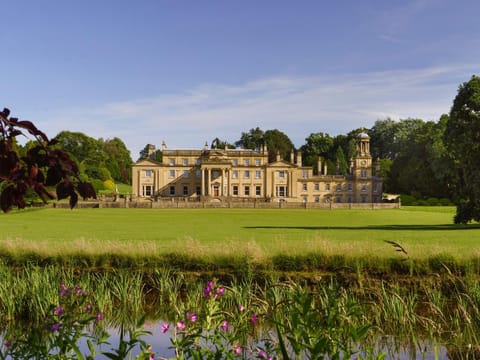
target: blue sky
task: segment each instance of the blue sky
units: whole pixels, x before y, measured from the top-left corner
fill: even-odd
[[[130,150],[134,161],[146,143],[158,145],[164,140],[170,148],[199,148],[216,137],[232,142],[238,140],[242,132],[257,126],[264,130],[278,129],[286,133],[298,148],[311,132],[326,132],[332,135],[342,134],[359,127],[371,127],[377,119],[414,117],[437,121],[442,113],[448,113],[460,83],[479,73],[480,49],[479,0],[343,0],[333,1],[311,0],[137,0],[42,0],[4,1],[0,3],[2,14],[0,72],[2,83],[0,90],[1,106],[10,108],[15,116],[32,121],[52,138],[61,130],[80,131],[96,138],[120,137]]]

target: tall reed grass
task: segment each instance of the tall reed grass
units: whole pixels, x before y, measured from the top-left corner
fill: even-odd
[[[281,318],[292,320],[291,326],[300,319],[292,318],[291,304],[297,286],[313,296],[313,305],[318,308],[341,309],[348,303],[361,310],[358,324],[372,324],[369,341],[370,346],[382,346],[397,354],[403,348],[421,352],[425,345],[425,340],[445,346],[454,357],[472,353],[480,349],[480,285],[476,276],[459,276],[445,269],[442,273],[423,277],[410,275],[387,281],[363,275],[360,281],[343,281],[330,277],[304,278],[278,273],[258,279],[252,272],[240,276],[226,275],[220,278],[226,289],[223,301],[226,313],[241,306],[246,307],[258,315],[266,331]],[[19,269],[0,264],[0,320],[4,328],[9,326],[42,321],[51,304],[57,304],[59,283],[64,283],[68,286],[78,285],[89,291],[111,326],[134,325],[145,315],[152,321],[160,320],[173,322],[180,314],[200,310],[207,300],[202,296],[206,275],[199,273],[185,273],[169,267],[153,268],[147,272],[130,270],[102,271],[95,272],[56,266],[40,267],[32,264]],[[262,337],[262,328],[258,328],[257,336]]]

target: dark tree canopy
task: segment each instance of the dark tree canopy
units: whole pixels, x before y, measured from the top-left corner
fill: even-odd
[[[159,149],[155,149],[155,146],[151,144],[147,144],[139,153],[139,157],[138,161],[149,158],[156,161],[161,162],[163,158],[163,154],[161,150]]]
[[[336,152],[335,156],[336,160],[336,174],[347,175],[349,172],[349,165],[345,157],[343,150],[341,146],[338,146]]]
[[[462,84],[459,87],[458,93],[454,100],[446,126],[444,137],[446,147],[455,161],[456,176],[452,184],[452,189],[457,207],[457,212],[455,218],[455,223],[466,223],[472,220],[480,221],[480,77],[474,75],[469,81]]]
[[[264,142],[267,147],[268,151],[269,161],[274,161],[278,152],[282,159],[289,159],[291,151],[295,149],[293,144],[289,137],[284,133],[276,129],[265,131],[264,136]]]
[[[248,132],[242,132],[240,139],[234,143],[238,147],[245,149],[259,150],[264,143],[264,133],[259,127],[250,129]]]
[[[308,166],[313,166],[317,171],[318,162],[319,158],[323,159],[327,159],[333,148],[334,140],[330,135],[322,132],[312,133],[305,139],[306,143],[300,148],[302,155],[303,163]]]
[[[235,149],[235,145],[228,142],[224,140],[222,140],[217,137],[216,138],[212,140],[211,147],[211,149]]]
[[[279,153],[282,159],[289,159],[292,149],[294,149],[294,145],[288,136],[284,133],[277,129],[263,131],[259,127],[248,130],[250,132],[242,132],[240,140],[236,141],[234,145],[245,149],[260,150],[263,146],[267,146],[268,151],[269,161],[275,161],[277,153]]]
[[[44,201],[56,197],[47,187],[55,187],[57,199],[69,198],[71,208],[75,206],[78,200],[78,193],[84,198],[97,197],[91,184],[81,180],[79,170],[75,162],[70,157],[68,153],[56,147],[57,139],[51,140],[31,122],[10,117],[10,110],[5,108],[0,114],[0,206],[3,211],[9,211],[14,205],[21,209],[26,206],[25,197],[28,191],[32,190]],[[16,136],[25,135],[25,132],[34,138],[25,154],[19,154],[16,145]]]

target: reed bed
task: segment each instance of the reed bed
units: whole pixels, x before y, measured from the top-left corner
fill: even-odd
[[[369,323],[371,327],[365,346],[382,347],[393,353],[397,353],[405,349],[422,352],[425,347],[425,341],[446,347],[453,355],[474,353],[480,349],[480,287],[477,277],[461,277],[449,272],[422,278],[414,276],[385,281],[364,276],[361,281],[342,283],[337,280],[321,278],[315,279],[289,278],[284,274],[258,279],[251,275],[239,277],[229,275],[216,282],[224,284],[226,290],[222,307],[226,315],[241,306],[249,308],[259,317],[266,328],[280,319],[291,321],[290,326],[300,318],[291,316],[300,313],[293,300],[300,292],[312,295],[311,306],[316,309],[323,309],[324,316],[329,316],[325,309],[343,309],[350,303],[362,310],[356,320],[359,327]],[[0,269],[0,320],[4,328],[24,323],[41,322],[45,317],[50,305],[58,302],[60,284],[77,285],[87,289],[111,326],[132,326],[145,315],[152,321],[176,321],[179,315],[192,311],[201,311],[207,301],[203,295],[206,275],[184,273],[168,267],[155,268],[148,272],[125,270],[94,272],[55,266],[40,267],[33,265],[18,269],[2,265]],[[255,336],[264,334],[260,327]],[[340,333],[343,325],[338,325]]]

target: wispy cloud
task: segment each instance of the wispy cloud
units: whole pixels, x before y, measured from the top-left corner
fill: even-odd
[[[279,76],[259,79],[241,84],[203,84],[176,94],[165,94],[154,97],[106,104],[100,107],[91,109],[64,110],[51,114],[49,122],[39,125],[54,134],[63,129],[86,132],[89,136],[109,138],[116,136],[124,140],[135,158],[146,143],[160,144],[164,139],[171,148],[181,147],[197,148],[217,137],[233,142],[239,139],[241,132],[258,126],[264,130],[276,128],[288,134],[296,146],[301,146],[308,135],[313,132],[327,132],[334,136],[362,126],[371,127],[377,119],[417,117],[427,120],[438,120],[441,114],[448,112],[459,84],[468,80],[475,70],[476,66],[460,66],[456,67],[438,67],[414,70],[394,71],[307,77],[303,76]]]
[[[388,42],[397,43],[401,42],[401,36],[409,26],[432,7],[438,5],[440,1],[438,0],[412,0],[401,2],[401,5],[390,8],[381,15],[380,19],[382,28],[384,32],[380,34],[380,38]]]

